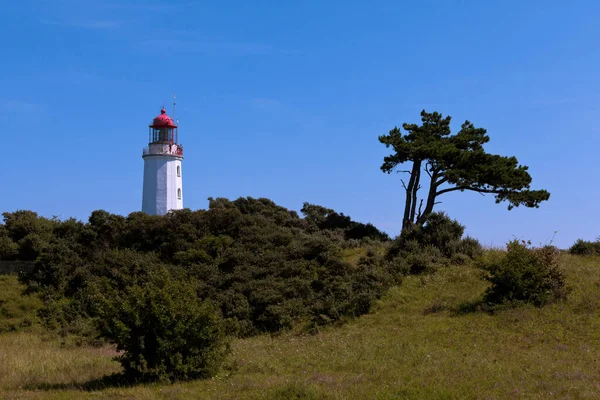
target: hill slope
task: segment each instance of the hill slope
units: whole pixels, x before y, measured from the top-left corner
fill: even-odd
[[[598,398],[600,392],[600,365],[597,351],[600,347],[600,258],[581,258],[564,255],[562,260],[572,292],[567,302],[540,309],[526,308],[504,311],[494,315],[479,313],[458,315],[456,311],[460,305],[476,299],[485,289],[486,285],[479,277],[480,271],[471,267],[452,267],[429,276],[414,276],[407,278],[401,287],[394,288],[379,302],[376,311],[340,327],[330,327],[313,336],[299,335],[292,332],[276,336],[262,336],[235,341],[226,369],[214,379],[173,385],[147,385],[131,387],[115,387],[101,377],[119,371],[119,365],[111,360],[115,353],[111,348],[92,348],[63,345],[33,333],[5,333],[0,335],[0,398],[138,398],[147,399],[198,398],[306,399],[497,398]]]

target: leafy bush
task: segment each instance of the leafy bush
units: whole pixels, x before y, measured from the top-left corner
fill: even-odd
[[[444,213],[432,213],[427,222],[422,226],[418,226],[411,230],[407,230],[394,240],[388,251],[388,258],[392,259],[404,252],[409,252],[414,253],[430,246],[438,249],[443,257],[449,258],[456,254],[461,253],[473,258],[482,253],[481,245],[476,239],[469,237],[462,238],[464,231],[464,226],[449,217]]]
[[[12,213],[2,213],[4,222],[2,236],[6,236],[17,245],[18,253],[17,259],[24,261],[34,261],[48,245],[52,238],[52,234],[53,228],[57,225],[57,221],[37,216],[35,212],[24,210],[19,210]],[[9,258],[14,257],[14,247],[5,238],[1,246],[5,248],[0,250],[4,253],[4,257]]]
[[[463,238],[458,240],[454,240],[448,243],[447,247],[448,251],[448,256],[451,257],[461,255],[467,256],[468,258],[475,259],[483,254],[483,250],[481,245],[478,240],[469,236]]]
[[[3,236],[0,232],[0,260],[11,260],[15,258],[19,253],[19,248],[17,244],[13,242],[11,238],[7,236]]]
[[[486,266],[489,273],[487,280],[492,283],[485,293],[484,301],[492,305],[512,305],[520,303],[527,303],[539,306],[565,299],[568,293],[563,274],[558,266],[559,251],[554,246],[546,246],[539,248],[528,248],[529,243],[516,241],[508,242],[506,255],[500,261]]]
[[[301,210],[308,226],[312,231],[325,230],[331,231],[340,230],[344,235],[345,239],[358,239],[369,238],[375,240],[385,241],[389,240],[389,236],[385,233],[380,231],[373,225],[369,223],[366,224],[353,221],[347,216],[342,213],[338,213],[331,209],[305,202]]]
[[[95,210],[86,224],[74,220],[52,221],[49,240],[45,241],[32,271],[21,278],[30,291],[40,292],[45,302],[41,318],[47,326],[63,334],[91,334],[89,320],[98,320],[109,303],[103,293],[111,293],[115,296],[131,287],[146,285],[149,281],[148,271],[158,268],[167,268],[173,280],[193,283],[199,298],[219,308],[229,333],[244,336],[287,329],[297,322],[312,326],[330,323],[367,312],[372,304],[394,281],[390,275],[395,273],[392,265],[375,256],[359,265],[344,261],[342,249],[367,242],[381,247],[381,241],[366,236],[359,239],[347,239],[343,229],[319,229],[294,212],[279,206],[267,199],[240,198],[234,201],[218,198],[210,200],[208,210],[192,211],[188,209],[173,211],[164,216],[151,216],[137,212],[125,217]],[[17,216],[8,213],[5,218],[12,221],[21,221],[25,216],[26,226],[37,226],[30,213]],[[16,237],[3,228],[2,235],[10,240],[32,233],[30,229],[21,229]],[[350,228],[361,226],[344,217]]]
[[[224,332],[222,321],[216,312],[205,302],[199,300],[192,285],[172,279],[167,271],[154,271],[155,275],[148,283],[128,286],[109,301],[101,314],[103,323],[100,336],[117,345],[117,350],[124,352],[118,358],[124,368],[125,375],[129,378],[140,380],[153,380],[174,381],[213,376],[220,367],[228,351],[228,346]]]
[[[585,241],[581,239],[579,239],[570,247],[569,251],[571,254],[578,255],[595,255],[600,254],[600,240],[593,242],[589,241]]]
[[[477,240],[468,236],[463,239],[464,226],[453,220],[443,213],[433,213],[426,224],[404,232],[391,243],[386,254],[386,259],[391,262],[395,271],[404,271],[411,274],[429,273],[434,272],[440,265],[455,264],[462,264],[482,254],[482,248]]]

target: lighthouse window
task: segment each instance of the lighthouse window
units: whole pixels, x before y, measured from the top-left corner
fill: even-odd
[[[181,173],[180,166],[177,166],[177,176],[180,177],[181,175]]]
[[[178,199],[181,199],[181,189],[179,188],[178,187],[177,194]]]

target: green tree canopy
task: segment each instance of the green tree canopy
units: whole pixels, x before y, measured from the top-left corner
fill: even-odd
[[[541,202],[549,199],[550,193],[545,190],[531,190],[530,185],[532,180],[527,167],[519,164],[516,158],[487,153],[482,146],[490,140],[484,128],[476,128],[469,120],[463,123],[458,133],[451,135],[450,123],[451,117],[436,112],[430,113],[423,110],[421,114],[422,125],[403,123],[404,135],[398,127],[379,137],[380,142],[393,149],[393,153],[385,157],[381,169],[385,173],[396,171],[410,174],[408,182],[401,181],[406,192],[406,196],[402,227],[403,230],[425,223],[433,211],[439,196],[454,191],[471,191],[483,194],[493,194],[497,203],[508,202],[508,209],[522,205],[528,207],[538,207]],[[430,182],[426,199],[419,199],[418,192],[422,187],[422,175],[424,171]],[[402,171],[401,167],[411,162],[413,165]]]

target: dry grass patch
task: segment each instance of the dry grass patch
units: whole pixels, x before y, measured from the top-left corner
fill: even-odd
[[[120,371],[120,366],[111,359],[117,354],[111,347],[98,347],[100,348],[68,346],[60,345],[56,340],[44,340],[40,335],[29,333],[0,334],[0,389],[5,390],[30,389],[34,390],[55,387],[75,387],[97,378]]]

